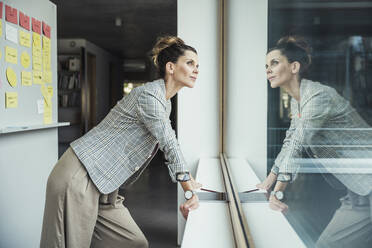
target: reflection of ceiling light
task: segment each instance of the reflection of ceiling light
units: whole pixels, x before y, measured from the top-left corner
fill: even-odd
[[[122,19],[120,17],[116,17],[115,20],[115,26],[120,27],[122,26]]]

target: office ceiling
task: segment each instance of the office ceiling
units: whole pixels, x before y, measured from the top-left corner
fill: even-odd
[[[144,59],[151,49],[157,37],[166,34],[177,34],[177,0],[50,0],[57,5],[57,16],[58,38],[84,38],[106,50],[124,59]],[[273,18],[278,19],[278,26],[282,17],[287,16],[286,12],[292,13],[294,8],[298,9],[293,20],[284,19],[288,22],[292,22],[294,26],[301,26],[299,29],[314,29],[318,32],[316,28],[313,24],[314,13],[320,16],[314,20],[325,24],[334,22],[336,17],[338,23],[343,19],[336,16],[347,14],[349,18],[344,18],[347,22],[353,16],[353,28],[344,27],[351,32],[355,32],[355,25],[364,33],[369,33],[370,28],[371,16],[364,10],[372,8],[372,0],[269,0],[269,5],[274,11],[269,14]],[[119,27],[115,25],[116,18],[121,18],[123,24]],[[301,25],[311,25],[311,27],[307,27]],[[279,27],[273,29],[279,31]],[[345,32],[344,28],[340,31]]]
[[[151,49],[156,39],[160,35],[168,34],[175,35],[177,32],[177,0],[50,0],[57,5],[57,34],[58,38],[83,38],[120,57],[126,59],[141,59],[146,57],[146,55]],[[115,26],[116,18],[121,18],[122,22],[121,26]]]

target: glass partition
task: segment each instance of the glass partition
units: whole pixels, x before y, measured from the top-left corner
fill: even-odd
[[[286,216],[290,223],[308,247],[372,247],[372,198],[371,194],[372,186],[372,50],[372,1],[269,0],[268,25],[268,47],[279,47],[267,55],[267,74],[270,79],[268,90],[267,172],[276,174],[279,180],[287,184],[287,188],[278,190],[284,192],[284,203],[289,206]],[[295,87],[286,85],[288,80],[279,78],[283,75],[275,66],[285,65],[291,74],[295,73],[296,65],[288,57],[300,58],[292,54],[297,49],[276,43],[281,37],[288,36],[302,36],[310,47],[311,63],[306,75],[299,74],[297,92]],[[300,62],[300,69],[305,68],[304,63]],[[290,50],[287,54],[279,49]]]

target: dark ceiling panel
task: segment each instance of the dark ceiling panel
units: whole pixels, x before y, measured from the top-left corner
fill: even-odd
[[[157,37],[164,34],[176,35],[177,31],[177,0],[71,0],[50,0],[57,5],[57,18],[58,38],[84,38],[108,51],[126,59],[131,59],[144,58],[151,49]],[[115,18],[118,17],[122,19],[122,27],[115,26]]]

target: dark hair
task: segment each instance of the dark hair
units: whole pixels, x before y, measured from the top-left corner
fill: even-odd
[[[175,36],[165,36],[158,38],[156,43],[152,50],[152,58],[154,63],[157,68],[160,77],[164,78],[165,74],[165,67],[166,63],[171,62],[176,63],[179,57],[183,55],[188,50],[192,51],[197,54],[196,49],[192,47],[185,44],[183,40]]]
[[[276,45],[268,50],[267,54],[274,50],[279,50],[282,55],[286,56],[289,62],[291,63],[295,61],[299,62],[301,64],[300,69],[300,79],[302,79],[307,73],[312,61],[311,56],[311,48],[303,37],[295,36],[288,36],[280,38]]]

